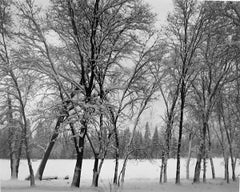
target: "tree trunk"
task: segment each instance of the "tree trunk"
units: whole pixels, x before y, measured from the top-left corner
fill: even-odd
[[[95,157],[93,172],[92,186],[97,187],[98,187],[98,183],[99,173],[98,167],[99,159],[97,154]]]
[[[17,159],[15,154],[10,154],[10,160],[11,174],[11,179],[17,179],[18,178],[17,163]]]
[[[189,143],[188,154],[186,166],[186,179],[189,179],[189,169],[191,157],[192,151],[192,133],[190,133],[189,136],[189,141],[188,145]]]
[[[164,167],[163,166],[164,170],[163,169],[164,173],[163,171],[164,174],[164,183],[168,182],[167,181],[167,166],[168,158],[169,157],[165,158]]]
[[[83,157],[84,149],[85,138],[87,130],[87,127],[85,119],[82,123],[82,127],[80,131],[79,142],[79,153],[77,153],[77,159],[74,171],[73,179],[71,185],[73,187],[80,187],[81,172],[82,168]]]
[[[212,147],[210,132],[209,126],[207,127],[208,137],[208,154],[210,162],[212,175],[212,179],[215,179],[215,170],[213,161],[211,153],[211,145]]]
[[[185,83],[183,78],[181,88],[181,101],[180,112],[180,116],[179,133],[178,141],[177,156],[177,163],[176,174],[176,178],[175,182],[176,184],[180,184],[180,160],[181,150],[182,134],[184,115],[185,98]]]
[[[199,147],[199,150],[197,156],[197,161],[195,167],[194,177],[193,182],[195,183],[199,183],[200,181],[201,165],[202,157],[203,145],[202,140]]]
[[[104,159],[105,157],[101,159],[100,164],[98,168],[98,173],[96,178],[95,176],[95,182],[96,186],[95,184],[96,188],[98,186],[99,178],[102,166],[104,162]]]
[[[206,154],[204,151],[203,162],[203,183],[206,183],[206,175],[207,165],[206,158]]]
[[[166,183],[167,181],[167,166],[170,150],[170,143],[172,135],[173,118],[173,116],[174,106],[172,106],[171,113],[169,116],[168,122],[167,135],[166,142],[166,146],[164,154],[163,169],[164,181],[162,182]]]
[[[57,138],[59,134],[59,129],[61,124],[64,120],[64,116],[59,116],[54,131],[53,135],[51,136],[50,143],[49,143],[47,148],[42,159],[37,171],[36,175],[35,176],[36,179],[42,180],[42,178],[45,167],[50,155],[55,143]]]
[[[230,156],[232,169],[232,180],[235,181],[236,181],[235,169],[235,165],[234,158],[231,150]]]
[[[117,185],[118,170],[119,164],[119,156],[118,152],[116,152],[115,157],[115,162],[114,175],[113,184]]]
[[[195,183],[199,183],[200,181],[201,165],[202,158],[204,162],[203,161],[204,166],[203,181],[204,183],[206,180],[206,134],[208,123],[207,118],[205,117],[203,117],[203,127],[201,133],[201,139],[198,153],[197,158],[197,160],[195,168],[194,177],[193,182]]]
[[[163,173],[164,165],[165,161],[164,163],[165,159],[165,156],[164,158],[165,154],[164,149],[162,152],[161,165],[160,172],[160,176],[159,183],[162,183],[163,181]]]
[[[114,126],[115,138],[115,145],[116,143],[115,149],[116,147],[115,152],[115,164],[114,175],[113,184],[117,185],[118,178],[118,174],[119,160],[119,142],[118,133],[116,125]]]
[[[8,94],[7,104],[8,102],[8,107],[7,118],[9,127],[8,130],[8,142],[10,154],[9,153],[10,159],[11,177],[11,179],[17,179],[18,177],[18,172],[20,161],[22,151],[23,137],[23,133],[21,130],[20,139],[19,136],[19,132],[15,126],[13,117],[12,108],[12,101],[9,95]],[[19,140],[19,144],[18,142]]]
[[[125,180],[125,178],[126,168],[129,156],[131,153],[129,150],[127,155],[126,153],[126,156],[125,156],[122,168],[118,178],[118,186],[123,186],[123,184]]]
[[[212,175],[212,179],[215,179],[215,170],[213,161],[212,157],[208,158],[210,159],[211,169]]]
[[[26,135],[25,138],[25,146],[26,156],[28,164],[30,176],[30,186],[35,186],[35,181],[34,174],[31,161],[30,156],[30,152],[29,148],[28,139]]]
[[[225,166],[224,165],[225,169],[225,176],[224,174],[225,179],[227,182],[228,184],[230,182],[229,177],[229,158],[226,154],[224,158]]]

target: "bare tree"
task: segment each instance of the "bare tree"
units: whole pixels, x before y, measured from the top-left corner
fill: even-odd
[[[185,102],[187,91],[190,83],[194,77],[194,56],[202,40],[203,35],[205,27],[205,18],[203,12],[203,7],[198,6],[197,2],[193,0],[189,1],[185,0],[176,0],[175,3],[175,12],[168,17],[167,35],[169,39],[169,43],[179,56],[180,60],[178,68],[178,76],[180,83],[180,112],[179,131],[178,144],[177,161],[176,180],[176,184],[180,184],[180,159],[181,145],[183,125],[183,121]]]

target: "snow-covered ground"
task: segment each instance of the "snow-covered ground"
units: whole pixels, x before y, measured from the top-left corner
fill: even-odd
[[[140,161],[134,160],[129,160],[125,180],[126,178],[126,184],[122,190],[125,191],[171,191],[195,191],[193,192],[202,191],[238,191],[238,182],[228,184],[222,179],[224,174],[224,168],[223,159],[215,157],[214,162],[217,180],[211,180],[210,164],[208,163],[207,177],[209,179],[207,184],[192,185],[191,182],[184,179],[186,174],[186,159],[181,159],[181,171],[182,185],[178,186],[174,185],[175,172],[176,168],[176,159],[169,159],[168,170],[168,176],[170,184],[158,185],[159,174],[161,162],[160,160],[144,160]],[[49,160],[45,169],[44,176],[56,176],[60,179],[55,181],[43,181],[36,186],[32,191],[65,191],[69,190],[69,187],[73,173],[75,162],[75,160]],[[113,175],[114,160],[105,160],[100,177],[100,184],[101,188],[96,189],[89,187],[91,183],[93,165],[94,161],[92,160],[84,160],[83,165],[81,184],[83,191],[110,191]],[[0,180],[2,180],[2,191],[29,191],[29,183],[26,181],[10,181],[10,171],[9,160],[0,160]],[[20,180],[24,180],[28,175],[28,169],[26,161],[22,160],[20,164],[19,177]],[[193,177],[194,166],[195,164],[195,159],[192,159],[190,166],[190,177]],[[35,160],[32,164],[35,172],[41,160]],[[237,162],[236,175],[240,174],[240,166]],[[68,180],[62,180],[67,174],[71,178]]]

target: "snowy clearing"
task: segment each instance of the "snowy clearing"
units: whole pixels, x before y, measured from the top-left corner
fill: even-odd
[[[168,172],[169,183],[165,184],[158,184],[160,165],[160,160],[144,160],[142,161],[130,160],[128,164],[124,188],[119,190],[128,192],[133,191],[164,191],[169,192],[174,191],[183,192],[192,191],[196,192],[205,191],[217,191],[222,192],[227,191],[234,192],[238,192],[238,182],[232,182],[228,184],[222,179],[224,174],[223,159],[215,158],[214,160],[217,180],[211,180],[211,173],[209,168],[206,175],[208,179],[206,184],[192,184],[192,180],[185,180],[185,166],[186,160],[182,158],[181,175],[182,180],[180,186],[175,185],[174,183],[176,164],[176,159],[169,159]],[[45,192],[52,191],[79,191],[79,189],[74,189],[70,188],[74,165],[75,165],[75,160],[49,160],[44,173],[44,176],[58,176],[58,180],[45,181],[37,182],[34,188],[30,189],[28,181],[24,181],[28,174],[28,170],[26,161],[21,161],[19,173],[19,177],[20,181],[10,181],[10,171],[9,160],[0,160],[0,176],[2,188],[2,192],[7,191],[15,192],[20,191],[24,191],[28,192],[33,191]],[[81,191],[113,191],[111,186],[113,174],[114,160],[106,160],[100,175],[100,188],[91,188],[92,169],[93,167],[93,160],[84,160],[81,184]],[[191,178],[193,175],[195,162],[194,158],[191,162],[190,173]],[[34,172],[36,170],[41,160],[33,161]],[[236,169],[236,173],[238,176],[240,166],[238,162]],[[70,178],[67,180],[63,179],[67,174]]]

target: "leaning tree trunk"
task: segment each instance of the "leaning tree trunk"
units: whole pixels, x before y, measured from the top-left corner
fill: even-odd
[[[45,167],[50,155],[55,143],[57,138],[59,134],[59,131],[61,123],[64,121],[64,116],[59,116],[54,131],[53,135],[51,136],[50,143],[49,143],[47,148],[42,159],[35,176],[36,179],[42,180],[42,178]]]
[[[210,159],[211,170],[212,174],[212,179],[215,179],[215,171],[213,159],[212,157],[208,158]]]

